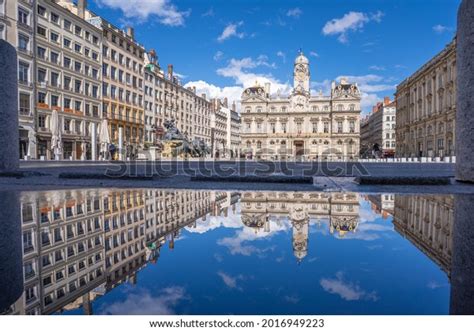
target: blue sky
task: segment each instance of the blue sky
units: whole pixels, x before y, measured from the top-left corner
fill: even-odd
[[[89,0],[90,9],[122,28],[130,24],[135,27],[137,40],[147,48],[156,50],[163,69],[172,62],[184,85],[194,86],[213,97],[227,97],[233,100],[238,100],[243,87],[253,84],[257,80],[262,84],[267,81],[272,82],[272,92],[289,92],[292,80],[292,63],[300,47],[310,60],[312,88],[315,92],[321,89],[326,92],[331,81],[344,75],[359,84],[363,93],[363,110],[367,112],[372,104],[385,95],[393,96],[395,86],[438,52],[454,37],[456,26],[456,15],[460,0],[334,0],[292,1],[270,0],[262,1],[240,0],[215,1],[195,0]]]

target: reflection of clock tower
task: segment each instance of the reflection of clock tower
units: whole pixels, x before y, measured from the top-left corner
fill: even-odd
[[[309,67],[309,62],[307,58],[303,54],[301,50],[299,54],[295,60],[294,67],[294,89],[293,94],[300,94],[309,95],[310,88],[309,87],[310,76]]]
[[[293,231],[292,241],[293,245],[293,252],[299,264],[308,253],[308,245],[309,223],[309,218],[304,205],[295,205],[290,213],[290,219],[292,223]]]

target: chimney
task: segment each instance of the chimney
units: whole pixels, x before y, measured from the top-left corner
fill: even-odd
[[[224,97],[223,104],[224,107],[227,108],[228,108],[228,98],[226,97]]]
[[[171,80],[172,80],[173,76],[173,66],[172,64],[168,64],[168,79]]]
[[[127,26],[126,32],[127,36],[129,36],[133,41],[134,39],[134,28],[129,26],[128,28]]]
[[[236,109],[236,105],[235,101],[233,101],[232,106],[232,111],[234,111],[235,113]]]
[[[85,17],[85,11],[87,7],[87,0],[78,0],[77,2],[77,6],[78,16],[82,19],[86,18]]]
[[[196,88],[194,85],[192,88],[194,94],[196,94]]]
[[[206,99],[206,94],[204,93],[200,95],[202,96],[201,97],[204,99]]]
[[[390,97],[386,97],[388,96],[384,97],[384,104],[386,107],[389,103],[390,105]]]

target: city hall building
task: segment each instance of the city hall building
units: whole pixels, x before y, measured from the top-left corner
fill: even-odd
[[[270,84],[266,83],[264,87],[258,85],[245,89],[241,98],[242,130],[241,134],[242,150],[248,158],[274,160],[337,160],[346,161],[358,158],[360,138],[360,106],[361,96],[358,86],[343,79],[338,83],[332,82],[330,95],[323,95],[322,91],[312,96],[310,88],[310,79],[309,60],[300,52],[294,63],[294,82],[292,94],[288,96],[274,96],[270,94]]]

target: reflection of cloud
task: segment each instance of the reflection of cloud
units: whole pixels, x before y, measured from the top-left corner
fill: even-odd
[[[124,315],[171,315],[175,314],[173,309],[181,300],[185,299],[185,290],[181,287],[175,286],[173,287],[164,288],[157,296],[152,296],[152,294],[147,291],[141,291],[135,294],[129,294],[127,298],[122,302],[117,302],[107,305],[102,312],[103,314]]]
[[[287,295],[283,297],[284,300],[289,303],[293,304],[297,304],[300,300],[300,298],[296,295]]]
[[[343,299],[347,301],[365,300],[368,301],[377,301],[378,299],[377,295],[375,291],[369,293],[361,289],[359,285],[352,283],[348,281],[344,280],[344,276],[342,272],[337,272],[336,277],[332,279],[328,278],[321,278],[320,284],[324,290],[332,294],[338,295]]]
[[[249,256],[256,253],[259,257],[264,257],[265,252],[274,251],[276,247],[272,246],[264,248],[259,248],[253,245],[245,244],[245,242],[254,241],[262,239],[267,239],[281,231],[287,232],[291,228],[291,224],[288,222],[271,222],[271,232],[264,232],[262,228],[256,232],[254,228],[245,227],[236,232],[235,236],[231,237],[225,237],[217,241],[218,245],[227,247],[232,255],[240,255]]]
[[[220,270],[217,274],[221,277],[222,280],[226,286],[232,289],[242,290],[242,289],[237,283],[238,280],[243,280],[245,277],[242,275],[238,275],[234,277],[221,271]]]
[[[197,221],[195,227],[187,227],[186,229],[188,232],[201,234],[214,229],[222,227],[229,228],[241,228],[243,225],[240,219],[239,215],[231,214],[226,217],[222,216],[212,216],[207,218],[203,221]]]
[[[441,284],[435,281],[431,281],[429,282],[428,282],[427,286],[428,288],[433,290],[436,289],[446,287],[450,285],[446,284]]]

